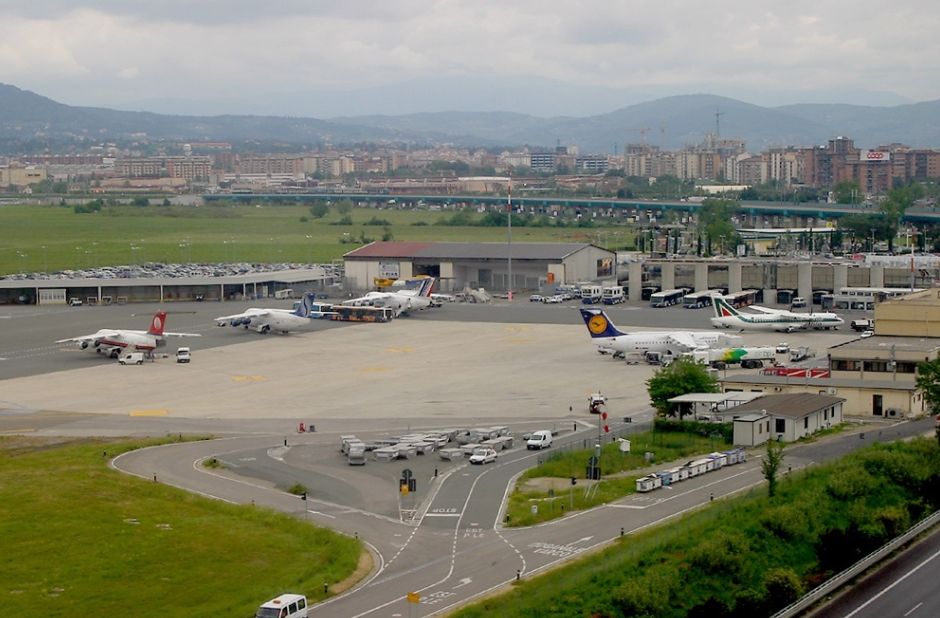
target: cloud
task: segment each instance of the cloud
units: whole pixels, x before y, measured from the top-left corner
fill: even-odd
[[[475,0],[412,0],[333,3],[286,0],[268,4],[238,0],[168,0],[162,3],[127,2],[123,0],[39,0],[5,6],[5,34],[0,44],[0,80],[67,103],[107,105],[147,98],[172,97],[214,99],[244,95],[246,90],[282,93],[323,89],[354,89],[435,76],[538,76],[569,83],[572,88],[589,85],[624,89],[705,84],[766,90],[861,89],[890,90],[915,100],[940,99],[940,14],[925,0],[908,0],[903,3],[848,3],[842,0],[796,0],[787,6],[726,0],[583,4],[550,0]]]

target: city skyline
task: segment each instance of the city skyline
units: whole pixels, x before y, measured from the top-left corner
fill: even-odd
[[[374,113],[397,114],[424,111],[511,111],[536,115],[603,113],[642,101],[675,94],[712,93],[762,105],[804,102],[892,105],[940,99],[940,44],[933,35],[940,21],[933,6],[919,0],[896,5],[831,0],[769,8],[759,4],[670,2],[644,6],[618,2],[599,10],[558,2],[495,3],[488,0],[470,4],[413,1],[390,4],[367,0],[345,5],[283,1],[276,6],[208,0],[150,5],[99,0],[70,3],[41,0],[5,7],[5,39],[0,48],[0,82],[14,84],[66,104],[170,113],[243,113],[321,117]]]

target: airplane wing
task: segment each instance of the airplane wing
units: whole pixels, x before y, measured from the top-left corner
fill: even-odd
[[[54,343],[92,343],[102,339],[112,339],[120,336],[120,332],[111,330],[113,331],[100,331],[94,334],[77,337],[58,340]]]
[[[271,314],[271,310],[265,309],[249,309],[244,312],[227,316],[216,317],[214,321],[221,326],[229,323],[235,326],[242,324],[248,324],[253,319],[266,317]]]
[[[162,336],[177,337],[201,337],[201,334],[191,333],[164,332]]]
[[[764,314],[773,315],[780,315],[789,312],[782,310],[774,309],[757,305],[750,305],[748,308],[760,313]]]
[[[668,334],[668,339],[677,345],[683,347],[688,350],[696,349],[697,343],[690,333],[684,332],[672,332]]]

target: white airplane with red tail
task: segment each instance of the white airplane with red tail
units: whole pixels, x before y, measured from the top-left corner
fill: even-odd
[[[93,334],[55,341],[58,343],[78,343],[81,349],[91,348],[100,353],[105,354],[111,358],[118,358],[122,351],[142,351],[152,355],[154,349],[166,347],[166,337],[199,337],[199,334],[165,332],[164,329],[167,313],[159,310],[152,318],[149,330],[102,329]]]

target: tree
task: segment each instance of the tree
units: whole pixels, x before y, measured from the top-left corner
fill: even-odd
[[[842,180],[835,184],[832,190],[835,203],[840,204],[856,204],[860,203],[863,193],[860,184],[854,180]]]
[[[940,411],[940,355],[937,359],[917,364],[917,372],[915,378],[915,384],[922,394],[925,402],[932,412],[936,413]]]
[[[774,497],[776,493],[777,483],[777,476],[784,457],[783,452],[784,448],[782,443],[771,440],[767,440],[767,453],[761,464],[762,472],[768,483],[769,496]]]
[[[879,205],[879,209],[884,214],[884,218],[887,228],[887,240],[889,244],[889,251],[893,249],[893,242],[900,225],[900,221],[907,209],[914,205],[917,200],[924,195],[924,187],[919,183],[896,189],[892,189],[887,192],[887,196]]]
[[[707,243],[710,249],[717,240],[722,244],[721,250],[740,244],[740,237],[733,226],[732,217],[739,208],[739,204],[733,200],[709,198],[703,202],[698,214],[698,231],[705,236]]]
[[[321,201],[319,201],[309,207],[309,212],[314,218],[319,219],[323,218],[329,211],[329,205]]]
[[[348,215],[352,210],[353,206],[352,201],[347,199],[344,199],[339,201],[336,205],[336,211],[341,215]]]
[[[676,406],[667,401],[672,398],[691,393],[713,393],[720,392],[717,380],[709,374],[707,366],[696,362],[692,359],[680,358],[668,366],[655,371],[653,376],[646,383],[652,404],[660,415],[668,415],[673,413]]]

